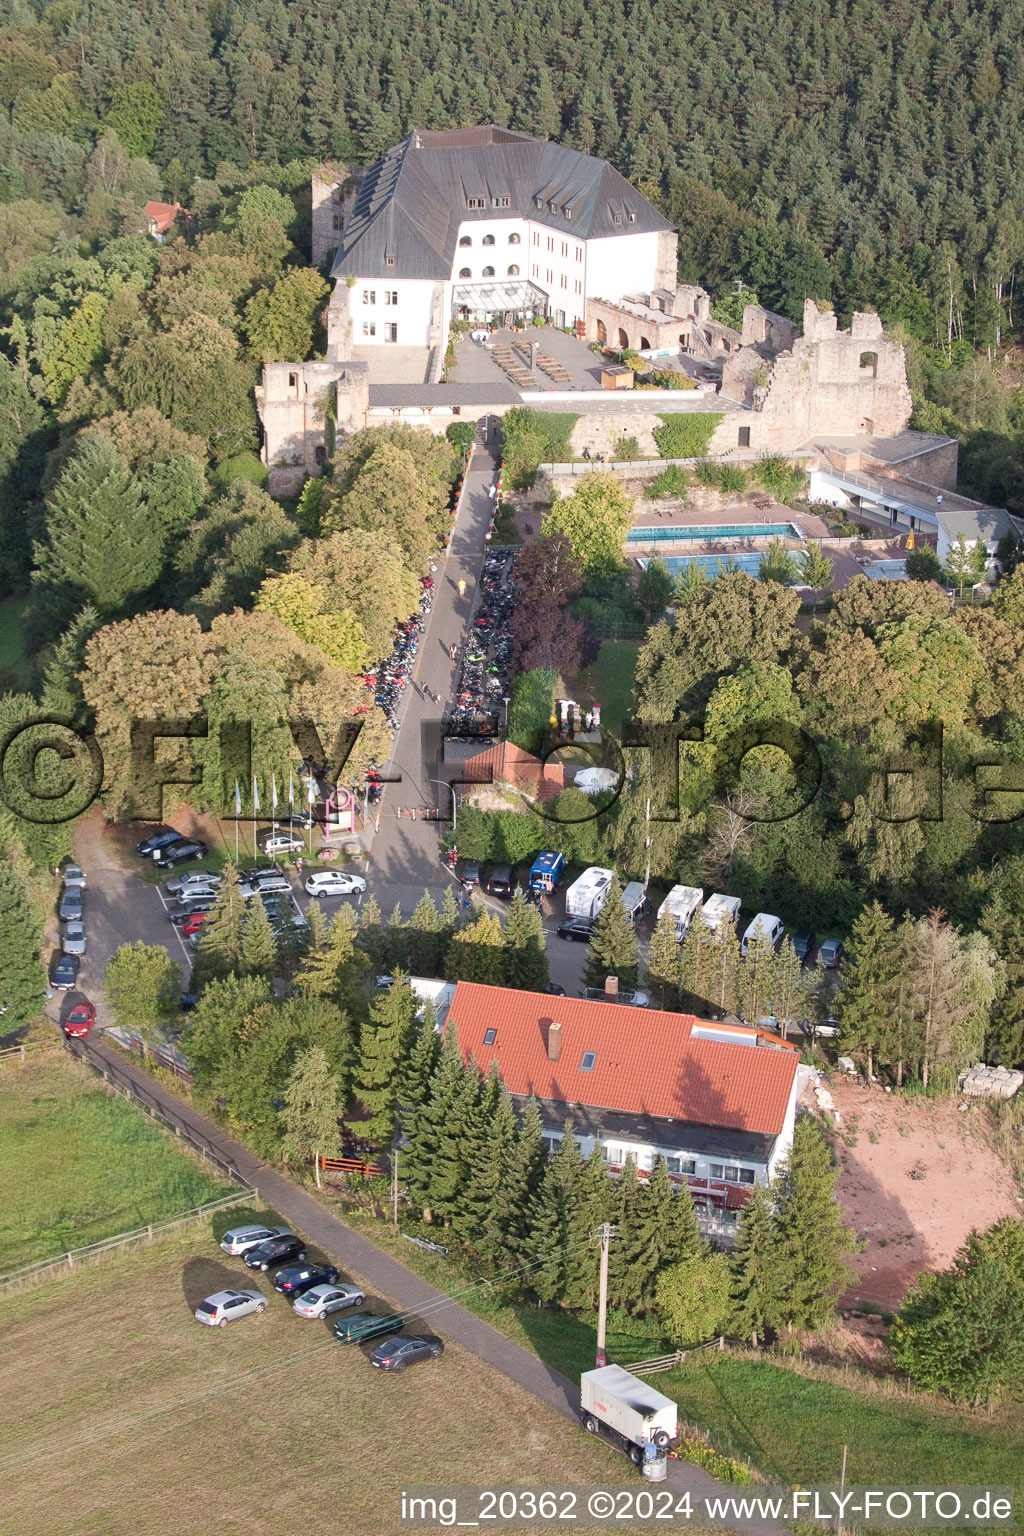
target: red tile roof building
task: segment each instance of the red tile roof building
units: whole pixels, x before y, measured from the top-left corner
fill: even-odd
[[[162,241],[163,237],[167,234],[174,224],[178,215],[182,211],[181,205],[176,204],[168,204],[151,200],[145,204],[144,211],[147,221],[149,233],[155,238]]]
[[[544,762],[510,742],[502,740],[470,758],[463,764],[463,783],[504,783],[512,785],[531,797],[546,800],[556,797],[564,786],[564,767],[559,761]]]
[[[675,1179],[687,1179],[708,1231],[728,1239],[733,1212],[745,1203],[751,1184],[769,1182],[791,1145],[799,1061],[795,1048],[763,1032],[657,1010],[459,982],[445,1024],[456,1029],[461,1053],[485,1074],[494,1062],[520,1109],[532,1095],[537,1098],[551,1145],[558,1140],[569,1117],[586,1156],[598,1141],[612,1170],[633,1156],[643,1177],[660,1152]]]

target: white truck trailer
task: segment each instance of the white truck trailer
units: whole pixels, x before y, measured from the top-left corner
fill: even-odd
[[[565,916],[590,921],[595,920],[604,905],[614,874],[613,870],[594,866],[586,869],[576,881],[566,890]]]
[[[659,907],[658,916],[659,920],[667,910],[671,913],[675,924],[677,939],[681,942],[686,936],[695,915],[702,905],[704,894],[702,889],[677,884],[669,892]]]
[[[709,897],[704,904],[701,915],[704,923],[716,936],[721,936],[731,924],[735,929],[738,925],[741,907],[741,899],[717,893]]]
[[[611,1364],[581,1374],[581,1415],[585,1430],[594,1435],[604,1434],[625,1451],[637,1466],[642,1466],[645,1459],[645,1445],[652,1444],[661,1458],[677,1438],[677,1406],[675,1402],[619,1365]]]

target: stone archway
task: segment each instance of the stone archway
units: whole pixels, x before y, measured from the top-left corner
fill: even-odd
[[[631,348],[629,338],[625,330],[620,327],[618,331],[618,346],[623,349]]]
[[[597,319],[596,324],[596,339],[598,344],[603,347],[607,345],[607,329],[605,324],[601,319]]]
[[[651,342],[645,337],[641,335],[639,347],[641,351],[651,349]]]

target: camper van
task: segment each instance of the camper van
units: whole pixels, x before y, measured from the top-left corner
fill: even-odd
[[[659,908],[658,915],[659,921],[666,911],[671,913],[675,924],[677,937],[680,942],[685,938],[694,917],[703,903],[703,889],[677,885],[671,889]]]
[[[739,922],[741,903],[739,898],[716,893],[705,902],[701,913],[704,924],[719,938],[730,925],[735,929]]]

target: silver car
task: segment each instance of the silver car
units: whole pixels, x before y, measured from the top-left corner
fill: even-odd
[[[86,884],[86,878],[84,870],[76,864],[68,863],[61,871],[64,889],[73,888],[85,889]]]
[[[69,921],[64,927],[61,938],[62,949],[65,954],[84,955],[86,951],[86,932],[84,924],[80,921]]]
[[[226,1232],[218,1244],[224,1253],[233,1256],[242,1255],[251,1247],[275,1237],[291,1235],[288,1229],[259,1224],[249,1224]]]
[[[246,884],[244,889],[254,894],[266,895],[277,894],[291,895],[292,887],[287,878],[282,875],[266,875]]]
[[[216,890],[222,882],[222,876],[213,872],[199,871],[188,874],[171,878],[165,884],[165,888],[169,893],[182,896],[193,887]]]
[[[214,1294],[204,1300],[195,1311],[195,1318],[206,1325],[224,1327],[229,1322],[254,1312],[261,1313],[266,1309],[267,1301],[259,1290],[226,1290]]]
[[[293,1303],[293,1309],[299,1316],[314,1319],[321,1319],[333,1312],[363,1304],[365,1296],[357,1287],[341,1283],[323,1284],[316,1286],[296,1297]]]

